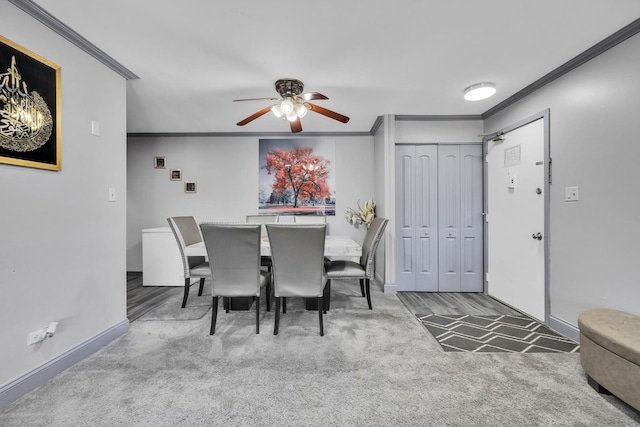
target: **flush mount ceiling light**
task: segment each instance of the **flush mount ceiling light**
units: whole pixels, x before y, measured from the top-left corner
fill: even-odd
[[[496,90],[494,83],[483,82],[467,87],[464,91],[464,99],[470,101],[476,101],[485,99],[490,97],[495,94]]]

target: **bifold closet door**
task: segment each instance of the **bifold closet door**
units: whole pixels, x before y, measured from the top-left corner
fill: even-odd
[[[482,167],[482,149],[480,145],[396,145],[396,283],[398,291],[438,292],[479,292],[483,290]]]
[[[438,164],[437,145],[396,145],[396,154],[396,283],[399,291],[438,291],[438,245],[437,200]]]
[[[443,292],[483,292],[483,213],[482,147],[478,145],[439,145],[438,150],[438,185],[439,261],[439,272],[438,291]]]

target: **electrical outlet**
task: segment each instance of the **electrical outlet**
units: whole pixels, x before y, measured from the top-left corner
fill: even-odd
[[[39,342],[44,340],[46,331],[45,329],[41,329],[41,330],[34,331],[30,333],[29,332],[27,345],[31,345]]]

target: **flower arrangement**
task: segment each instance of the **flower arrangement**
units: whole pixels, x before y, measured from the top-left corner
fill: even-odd
[[[357,227],[361,224],[364,224],[368,227],[376,216],[375,211],[376,204],[374,200],[370,199],[364,204],[364,208],[360,206],[360,202],[358,199],[358,209],[346,208],[345,213],[345,217],[348,222],[353,225]]]

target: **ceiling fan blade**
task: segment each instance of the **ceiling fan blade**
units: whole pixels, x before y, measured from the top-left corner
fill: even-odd
[[[236,124],[239,126],[243,126],[269,112],[272,106],[268,106],[241,121]]]
[[[350,119],[349,117],[343,115],[311,103],[307,103],[308,107],[310,110],[328,117],[334,119],[343,123],[347,123]]]
[[[278,101],[283,99],[281,98],[249,98],[247,99],[237,99],[233,100],[233,102],[252,101],[263,100]]]
[[[305,93],[298,95],[295,96],[295,99],[300,100],[306,101],[317,100],[325,100],[330,99],[324,95],[317,92],[308,92],[310,93]]]
[[[289,121],[292,133],[297,133],[302,131],[302,126],[299,118],[297,118],[293,121]]]

